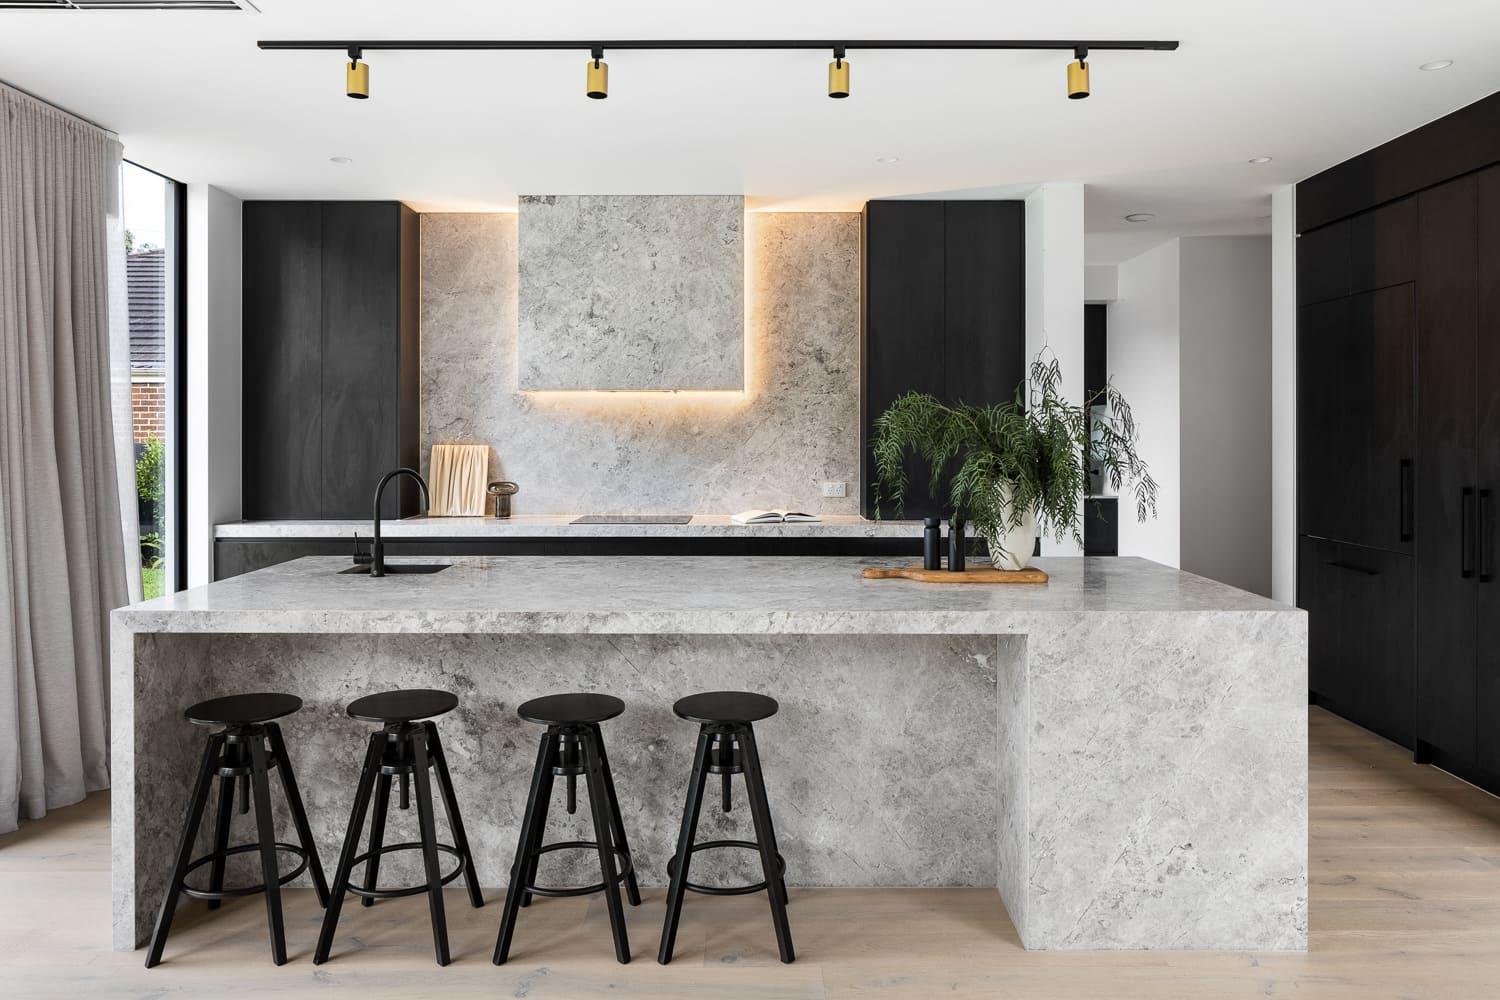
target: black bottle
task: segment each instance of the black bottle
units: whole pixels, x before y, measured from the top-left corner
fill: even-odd
[[[925,517],[924,522],[923,551],[923,569],[928,570],[940,570],[942,566],[941,559],[941,519],[937,517]]]
[[[949,563],[948,568],[950,572],[965,572],[965,565],[966,543],[964,533],[964,519],[956,515],[950,519],[949,538]]]

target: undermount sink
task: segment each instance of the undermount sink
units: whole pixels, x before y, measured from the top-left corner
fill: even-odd
[[[432,574],[450,568],[451,564],[429,564],[389,563],[384,566],[385,575],[424,574]],[[340,571],[340,575],[353,574],[369,575],[371,567],[367,564],[350,566]]]

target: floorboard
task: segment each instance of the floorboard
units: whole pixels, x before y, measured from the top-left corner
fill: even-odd
[[[1358,1000],[1500,998],[1500,801],[1440,771],[1411,764],[1409,753],[1317,708],[1310,709],[1310,950],[1306,953],[1145,952],[1025,952],[993,889],[793,890],[791,914],[799,961],[780,965],[763,896],[687,899],[674,964],[663,969],[654,959],[661,918],[661,890],[647,892],[646,905],[629,912],[634,961],[624,968],[614,962],[601,899],[538,900],[519,922],[510,965],[500,970],[488,964],[503,894],[491,890],[487,907],[473,911],[456,889],[447,896],[454,965],[435,967],[424,898],[385,901],[370,909],[347,905],[332,961],[317,969],[309,961],[321,914],[309,890],[287,892],[288,966],[270,965],[260,898],[233,901],[214,914],[198,903],[184,902],[162,966],[145,971],[142,952],[119,954],[109,951],[109,818],[106,792],[0,838],[0,995],[17,997],[328,996],[331,992],[363,997],[722,997],[726,998],[1005,997],[1045,1000],[1080,998],[1226,998],[1284,996]]]

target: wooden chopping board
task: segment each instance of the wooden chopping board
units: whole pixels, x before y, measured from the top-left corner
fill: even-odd
[[[1001,571],[988,566],[971,566],[961,573],[955,573],[945,570],[927,570],[919,565],[903,567],[867,567],[861,572],[865,579],[905,579],[926,583],[955,584],[1046,584],[1050,578],[1041,569],[1031,568],[1015,571]]]

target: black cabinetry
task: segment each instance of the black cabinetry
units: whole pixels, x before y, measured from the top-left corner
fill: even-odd
[[[1376,731],[1412,746],[1418,756],[1500,791],[1500,573],[1495,565],[1496,499],[1500,497],[1500,164],[1500,94],[1299,184],[1298,394],[1299,604],[1309,611],[1309,682],[1314,700]]]
[[[383,471],[419,462],[418,391],[418,237],[416,213],[395,202],[246,202],[243,220],[243,515],[248,519],[368,517],[375,484]],[[415,486],[405,480],[399,493],[387,491],[386,516],[416,512]]]
[[[1024,201],[879,201],[866,204],[862,227],[861,506],[866,516],[874,516],[876,503],[874,467],[869,448],[872,421],[897,397],[911,390],[930,393],[948,402],[997,403],[1011,399],[1025,374]],[[908,517],[946,514],[947,480],[943,481],[936,498],[928,497],[928,466],[910,459],[906,468],[911,481],[905,512]]]

